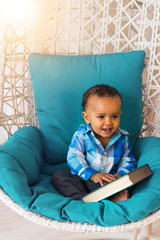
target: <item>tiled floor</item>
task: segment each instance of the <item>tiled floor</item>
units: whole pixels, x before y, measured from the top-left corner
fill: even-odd
[[[57,230],[46,228],[31,222],[30,221],[25,219],[18,215],[7,207],[0,201],[0,240],[37,240],[35,239],[42,240],[69,240],[74,239],[72,240],[77,240],[77,236],[76,234],[76,238],[74,233],[66,232],[62,232]],[[160,224],[160,220],[153,224],[153,234],[159,236],[157,239],[160,239]],[[79,234],[78,236],[78,240],[85,240],[86,238],[85,234]],[[90,240],[94,239],[97,239],[95,234],[90,236]],[[105,240],[105,239],[109,240],[107,236],[102,239]]]

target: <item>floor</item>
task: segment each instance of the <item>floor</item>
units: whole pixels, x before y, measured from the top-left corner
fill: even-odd
[[[72,240],[70,239],[77,240],[84,240],[89,238],[84,234],[79,234],[77,239],[77,234],[68,232],[62,232],[57,230],[46,228],[31,222],[30,221],[25,219],[18,215],[7,207],[0,200],[0,239],[5,240],[35,240],[35,239],[42,240]],[[155,239],[160,239],[160,220],[153,224],[152,231],[154,235],[159,236]],[[89,239],[97,239],[96,234],[92,235],[90,235]],[[104,237],[106,238],[97,238],[106,240],[105,239],[109,240],[111,238]],[[114,239],[116,238],[112,238],[112,240]]]

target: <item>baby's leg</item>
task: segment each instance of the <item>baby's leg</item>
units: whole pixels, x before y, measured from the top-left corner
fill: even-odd
[[[123,190],[117,193],[108,199],[111,201],[114,202],[124,201],[128,199],[129,199],[129,193],[127,189]]]
[[[83,196],[87,194],[87,191],[81,180],[81,178],[72,174],[71,174],[70,170],[60,170],[56,172],[55,172],[52,177],[52,184],[57,191],[62,195],[66,197],[70,197],[74,199],[74,200],[78,200],[82,198]]]

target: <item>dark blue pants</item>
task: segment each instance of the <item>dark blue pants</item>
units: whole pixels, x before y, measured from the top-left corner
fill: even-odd
[[[70,197],[75,200],[79,200],[88,193],[100,187],[100,185],[101,184],[88,181],[83,180],[83,179],[76,175],[73,175],[70,170],[59,170],[54,173],[52,179],[52,184],[57,191],[62,195],[66,197]]]

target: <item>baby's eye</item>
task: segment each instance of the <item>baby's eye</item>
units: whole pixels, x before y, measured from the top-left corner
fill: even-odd
[[[105,116],[100,116],[102,115],[98,116],[98,118],[103,119],[104,117]]]
[[[115,119],[119,117],[118,115],[113,115],[112,118]]]

